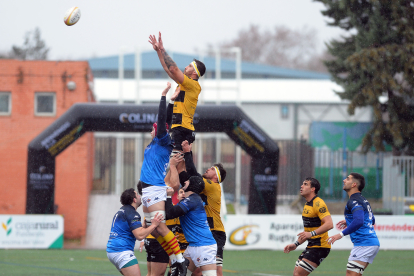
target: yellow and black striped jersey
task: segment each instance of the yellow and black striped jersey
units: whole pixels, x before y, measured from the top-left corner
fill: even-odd
[[[224,226],[222,222],[220,213],[221,207],[221,188],[220,184],[207,179],[203,178],[205,185],[205,189],[199,194],[205,204],[205,210],[207,215],[207,219],[209,224],[210,230],[221,231],[225,232]]]
[[[180,93],[175,100],[173,110],[172,124],[172,128],[178,127],[180,126],[187,129],[194,131],[193,119],[194,115],[197,105],[199,95],[201,92],[201,88],[197,80],[194,80],[185,75],[184,76],[184,81],[179,85],[180,89]]]
[[[306,203],[303,209],[302,216],[305,231],[308,232],[314,231],[322,225],[322,219],[325,217],[330,215],[329,211],[326,204],[322,199],[317,196],[315,196],[312,200]],[[327,242],[328,236],[328,232],[323,233],[323,234],[312,237],[308,240],[307,248],[332,248]]]

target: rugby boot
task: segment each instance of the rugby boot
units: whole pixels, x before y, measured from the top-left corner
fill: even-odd
[[[176,263],[172,264],[170,268],[171,268],[170,276],[178,276],[178,266],[177,268],[178,262],[174,262]]]
[[[178,276],[186,276],[187,272],[187,268],[189,264],[189,260],[186,258],[185,257],[185,261],[180,263],[177,262],[178,264],[177,268],[178,272]]]

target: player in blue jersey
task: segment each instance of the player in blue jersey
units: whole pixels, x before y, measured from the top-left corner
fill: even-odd
[[[343,189],[347,192],[349,199],[345,207],[345,219],[336,224],[337,228],[344,229],[342,232],[328,238],[328,242],[332,244],[337,240],[341,239],[343,236],[350,235],[352,241],[354,245],[348,260],[346,276],[353,276],[362,275],[368,264],[372,263],[380,248],[380,244],[373,226],[375,223],[375,219],[370,204],[361,194],[362,191],[365,185],[365,179],[361,174],[355,173],[351,173],[347,178],[343,180]]]
[[[110,235],[107,245],[107,255],[109,259],[120,272],[125,276],[139,276],[141,275],[137,260],[134,254],[135,241],[143,239],[159,225],[163,219],[162,214],[156,214],[152,221],[151,227],[143,228],[141,222],[141,218],[139,214],[136,210],[141,204],[141,198],[132,188],[124,191],[120,198],[121,204],[123,205],[115,215],[112,222]]]
[[[184,253],[184,257],[189,261],[188,270],[192,272],[199,266],[204,276],[217,276],[216,260],[217,250],[217,244],[210,230],[203,202],[199,194],[203,191],[205,186],[202,176],[193,176],[185,182],[184,191],[185,189],[185,198],[177,204],[173,206],[171,198],[167,198],[166,205],[166,215],[167,219],[175,218],[179,217],[183,233],[189,245]],[[174,179],[179,182],[178,170],[171,170],[171,182]],[[166,193],[170,196],[174,193],[173,189],[168,189]]]
[[[166,171],[168,167],[170,155],[173,148],[173,144],[167,129],[172,117],[173,105],[169,104],[167,112],[166,101],[166,96],[171,87],[170,82],[163,91],[159,106],[157,125],[155,123],[151,133],[152,139],[151,143],[146,148],[144,154],[144,159],[141,171],[140,180],[138,185],[142,190],[142,194],[143,210],[147,226],[151,224],[150,220],[154,217],[156,213],[161,213],[165,218],[165,209],[166,191],[167,187],[165,183]],[[172,250],[173,254],[171,259],[172,267],[178,268],[179,276],[185,276],[186,272],[185,260],[181,252],[176,238],[166,225],[165,220],[157,227],[157,231],[152,234],[166,251]],[[171,187],[178,191],[179,182],[176,187]],[[179,94],[175,93],[172,98]]]

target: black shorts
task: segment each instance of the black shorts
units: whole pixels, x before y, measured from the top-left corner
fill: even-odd
[[[170,135],[173,143],[174,149],[181,150],[182,152],[182,147],[181,145],[183,141],[187,140],[189,144],[193,143],[195,140],[195,132],[192,130],[187,129],[182,127],[175,127],[170,130]]]
[[[147,262],[168,263],[169,263],[169,257],[168,255],[156,239],[151,239],[153,238],[147,239],[146,237],[145,242],[145,247],[147,255]]]
[[[319,266],[322,261],[329,255],[330,251],[330,249],[328,248],[306,248],[301,254],[298,259],[300,260],[304,259],[303,258],[315,263]]]
[[[218,231],[212,230],[214,231],[211,231],[215,240],[216,240],[217,246],[217,257],[223,259],[223,253],[226,241],[226,233],[222,231]]]

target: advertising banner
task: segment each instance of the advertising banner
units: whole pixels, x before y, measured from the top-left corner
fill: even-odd
[[[303,232],[303,223],[301,215],[227,215],[224,223],[227,235],[226,249],[231,250],[250,250],[255,249],[282,250],[287,244],[296,242],[298,233]],[[381,249],[397,249],[412,250],[414,239],[414,216],[379,216],[375,216],[376,223],[374,227],[380,242]],[[351,249],[353,246],[349,235],[335,242],[331,249]],[[345,218],[341,215],[332,215],[334,227],[328,234],[330,236],[337,234],[339,230],[335,228],[335,224]],[[297,251],[305,249],[307,243],[306,242],[298,247]]]
[[[45,249],[52,248],[63,248],[63,241],[64,221],[62,216],[58,215],[0,215],[0,222],[1,226],[0,233],[0,248],[8,249],[27,248]]]

